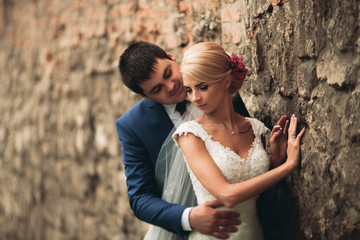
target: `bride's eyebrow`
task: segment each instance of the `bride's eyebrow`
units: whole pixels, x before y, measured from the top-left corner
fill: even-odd
[[[201,82],[201,83],[195,85],[195,87],[200,87],[205,84],[207,84],[205,82]],[[184,85],[183,84],[184,88],[191,88],[191,87]]]

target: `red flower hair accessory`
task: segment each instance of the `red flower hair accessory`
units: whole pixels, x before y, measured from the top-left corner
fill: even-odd
[[[234,77],[242,80],[245,79],[246,75],[248,72],[248,70],[243,63],[243,58],[240,58],[236,55],[234,54],[233,53],[229,59],[229,61],[231,65],[232,70],[232,74]]]

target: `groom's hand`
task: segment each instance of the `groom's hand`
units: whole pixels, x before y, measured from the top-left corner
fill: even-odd
[[[241,222],[239,218],[240,214],[237,212],[213,209],[224,205],[220,201],[216,200],[212,200],[214,201],[209,201],[195,207],[190,211],[189,218],[190,225],[192,229],[202,233],[208,235],[221,239],[225,239],[229,238],[228,233],[237,232],[236,225],[240,225]]]

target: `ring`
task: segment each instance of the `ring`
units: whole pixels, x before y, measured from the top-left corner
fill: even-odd
[[[223,228],[223,226],[219,226],[218,231],[218,232],[222,232]]]
[[[295,134],[291,134],[292,139],[293,138],[296,138],[296,135]]]

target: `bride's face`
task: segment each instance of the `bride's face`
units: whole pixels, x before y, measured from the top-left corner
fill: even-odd
[[[228,88],[225,83],[225,81],[222,81],[213,83],[201,82],[194,80],[187,76],[183,76],[183,83],[189,100],[204,113],[208,113],[213,111],[217,109],[221,105],[228,94]]]

